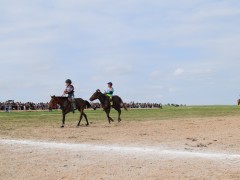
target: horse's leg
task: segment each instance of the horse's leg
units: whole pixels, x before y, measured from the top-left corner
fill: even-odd
[[[77,126],[78,127],[79,127],[83,116],[83,112],[81,110],[80,113],[80,117],[79,122]]]
[[[110,122],[108,110],[104,109],[106,110],[104,110],[107,116],[109,123],[110,124],[112,122]]]
[[[110,125],[112,121],[113,123],[114,121],[110,116],[110,109],[106,109],[105,112],[106,112],[109,123]]]
[[[118,111],[118,121],[120,124],[121,120],[121,109],[120,108],[116,111]]]
[[[66,114],[65,112],[62,112],[62,117],[63,115],[62,120],[62,124],[61,128],[64,128],[65,124],[65,120]]]
[[[88,126],[89,126],[89,124],[87,116],[84,111],[83,114],[83,115],[85,119],[87,124],[85,125]]]
[[[121,122],[121,111],[122,113],[121,108],[120,106],[115,106],[114,108],[117,112],[118,110],[118,122]]]

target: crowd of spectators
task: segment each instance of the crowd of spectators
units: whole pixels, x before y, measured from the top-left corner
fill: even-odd
[[[8,111],[13,110],[19,110],[17,111],[26,110],[47,110],[48,108],[48,103],[42,103],[44,102],[39,103],[27,102],[26,103],[20,102],[15,102],[11,100],[10,101],[2,102],[0,102],[0,110]]]
[[[136,102],[138,103],[132,102],[131,102],[127,104],[127,107],[130,108],[158,108],[162,109],[162,104],[160,103],[142,103]]]
[[[131,109],[144,108],[161,108],[162,110],[162,104],[160,103],[161,104],[155,103],[139,103],[129,102],[131,103],[126,103],[124,104],[128,107],[127,108]],[[99,103],[92,103],[92,106],[98,108],[102,108],[101,104]]]
[[[19,110],[17,111],[32,110],[48,110],[48,107],[49,103],[42,103],[44,102],[39,103],[27,102],[28,103],[19,102],[15,102],[12,100],[10,100],[6,102],[0,102],[0,110],[2,111]],[[132,102],[124,104],[130,109],[138,109],[147,108],[149,109],[154,108],[158,108],[162,109],[163,107],[163,106],[161,103],[147,103]],[[102,107],[100,103],[92,103],[93,107],[99,108],[103,108]],[[175,107],[184,106],[186,105],[170,104],[166,104],[165,106],[173,106]],[[54,108],[57,109],[61,108],[58,106]]]

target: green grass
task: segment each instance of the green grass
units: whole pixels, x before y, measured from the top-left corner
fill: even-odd
[[[172,120],[182,118],[183,119],[192,118],[215,117],[240,116],[240,109],[236,106],[193,106],[191,107],[165,107],[161,110],[162,109],[131,109],[128,111],[123,111],[122,116],[123,121],[137,121],[158,120]],[[20,127],[33,127],[40,126],[46,124],[50,124],[61,121],[61,111],[55,111],[53,112],[13,112],[9,113],[1,112],[0,115],[0,129],[5,126],[11,125],[13,127],[19,126]],[[94,111],[92,110],[87,110],[86,112],[90,121],[90,122],[101,121],[106,121],[106,117],[105,113],[101,110]],[[79,113],[71,114],[67,114],[66,123],[72,122],[77,123],[79,117]],[[117,120],[117,113],[114,109],[111,114],[113,119]]]

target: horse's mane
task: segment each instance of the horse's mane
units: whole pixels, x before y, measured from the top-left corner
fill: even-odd
[[[64,98],[62,99],[67,98],[69,97],[56,96],[54,97],[57,98]]]
[[[51,97],[53,98],[62,99],[63,100],[68,99],[68,97],[56,96]]]

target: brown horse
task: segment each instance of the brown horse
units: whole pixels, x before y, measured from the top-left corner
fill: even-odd
[[[238,99],[238,106],[240,106],[240,99]]]
[[[104,94],[98,89],[95,93],[91,96],[90,101],[93,101],[97,99],[99,100],[103,108],[106,113],[109,123],[114,122],[114,120],[110,117],[109,113],[110,115],[111,107],[110,98]],[[112,99],[113,104],[112,107],[116,110],[118,111],[118,122],[121,122],[121,107],[123,107],[126,111],[127,109],[127,108],[120,97],[118,96],[113,96]],[[108,102],[107,104],[106,106],[106,102]]]
[[[69,101],[67,97],[61,97],[51,96],[51,99],[49,103],[49,110],[52,110],[53,107],[59,104],[62,111],[62,126],[60,127],[64,128],[65,124],[65,118],[67,113],[72,112],[72,105],[70,101]],[[80,98],[76,98],[75,101],[77,110],[79,110],[80,114],[80,118],[78,123],[77,126],[78,127],[79,127],[82,119],[84,117],[86,121],[86,126],[90,125],[89,124],[87,116],[84,111],[85,108],[90,108],[91,106],[91,105],[88,101],[84,101],[84,100]]]

